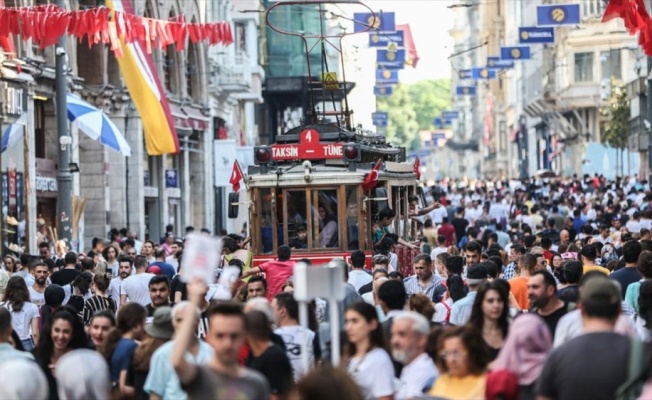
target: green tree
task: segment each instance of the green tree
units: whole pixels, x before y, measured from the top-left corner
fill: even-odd
[[[628,100],[625,86],[619,79],[611,78],[611,92],[607,102],[609,104],[601,109],[601,113],[609,119],[603,125],[604,129],[601,133],[601,138],[602,142],[613,148],[621,151],[621,161],[620,163],[622,175],[623,164],[622,160],[624,150],[628,145],[629,130],[630,110],[630,101]]]
[[[412,84],[399,84],[395,87],[391,96],[378,98],[377,103],[377,110],[388,112],[388,125],[385,131],[387,140],[396,145],[403,146],[412,151],[420,147],[419,131],[433,129],[433,119],[444,110],[450,107],[450,80],[425,80]]]

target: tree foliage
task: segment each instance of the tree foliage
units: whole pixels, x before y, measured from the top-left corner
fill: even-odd
[[[451,104],[450,85],[450,80],[425,80],[412,84],[399,84],[395,87],[391,96],[377,98],[377,110],[388,112],[388,125],[385,131],[387,140],[396,145],[405,146],[410,152],[420,147],[419,131],[433,129],[433,119],[443,111],[449,108]]]
[[[630,110],[630,103],[627,97],[626,89],[624,84],[612,77],[611,84],[611,93],[608,99],[608,106],[601,110],[602,114],[609,118],[604,125],[604,129],[601,135],[602,142],[613,148],[620,149],[625,149],[628,145]]]

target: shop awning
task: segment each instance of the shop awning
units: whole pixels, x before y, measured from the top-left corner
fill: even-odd
[[[208,130],[209,124],[209,118],[203,115],[200,109],[187,105],[183,106],[172,103],[170,103],[170,109],[175,122],[175,128],[183,130],[193,130],[204,131]]]

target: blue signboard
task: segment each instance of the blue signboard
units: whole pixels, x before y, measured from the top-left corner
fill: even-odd
[[[376,83],[385,85],[386,84],[394,84],[398,83],[398,70],[390,70],[384,69],[386,70],[376,70]]]
[[[388,119],[388,113],[386,112],[377,111],[372,113],[372,119]]]
[[[376,117],[372,115],[372,122],[374,126],[379,127],[386,127],[388,123],[388,119],[387,116],[383,117]]]
[[[374,32],[369,34],[369,47],[387,47],[391,43],[395,43],[396,45],[401,47],[404,46],[404,31],[400,31],[392,32]]]
[[[175,169],[167,169],[169,170],[165,170],[165,176],[166,188],[177,188],[178,186],[178,177],[177,170]]]
[[[575,25],[580,23],[580,4],[557,4],[555,5],[545,5],[537,6],[537,25],[542,26],[549,25]]]
[[[463,70],[459,70],[458,74],[460,79],[472,79],[472,70],[470,69],[465,69]]]
[[[404,67],[406,57],[406,53],[404,49],[401,49],[394,52],[379,49],[377,52],[377,66],[379,69],[383,68],[388,69],[403,69]]]
[[[491,69],[483,68],[473,68],[472,71],[472,75],[473,79],[492,79],[496,77],[496,71]]]
[[[552,27],[519,27],[519,43],[523,44],[536,43],[554,43],[555,39],[554,28]]]
[[[374,14],[370,13],[354,13],[354,32],[363,32],[367,30],[385,32],[396,32],[395,23],[395,12],[379,12]]]
[[[444,126],[444,124],[443,119],[439,117],[435,117],[433,121],[434,126],[436,127],[440,127]]]
[[[500,70],[512,68],[514,67],[514,63],[513,61],[509,61],[501,60],[500,57],[494,56],[489,56],[491,57],[487,57],[487,69],[496,69]]]
[[[512,47],[501,47],[501,60],[523,60],[530,59],[531,55],[529,46],[516,46]]]
[[[387,97],[392,95],[393,91],[393,87],[391,86],[375,86],[374,89],[374,95],[377,97]]]
[[[459,117],[459,112],[457,111],[443,111],[441,115],[443,119],[448,120],[458,119]]]
[[[463,96],[467,95],[474,96],[477,94],[477,88],[474,86],[457,86],[456,89],[456,94],[459,95]]]

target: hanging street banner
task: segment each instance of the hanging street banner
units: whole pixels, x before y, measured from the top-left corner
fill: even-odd
[[[513,61],[505,60],[501,60],[501,58],[497,56],[490,56],[488,57],[487,58],[487,64],[486,68],[489,69],[493,69],[500,70],[513,68],[515,64],[514,63]]]
[[[496,76],[496,71],[491,69],[483,68],[473,68],[472,71],[472,75],[473,79],[479,80],[480,79],[494,79]]]
[[[457,111],[442,111],[441,117],[445,120],[449,120],[458,119],[459,117],[459,112]]]
[[[404,66],[406,58],[406,53],[404,49],[397,50],[397,51],[382,50],[378,49],[377,52],[377,65],[378,69],[404,69]]]
[[[381,33],[374,32],[369,34],[369,47],[387,47],[390,43],[394,43],[400,47],[404,46],[404,31],[402,30],[392,32],[379,32]]]
[[[537,6],[537,25],[542,26],[572,25],[576,25],[580,23],[580,4],[557,4],[555,5],[543,5]]]
[[[523,44],[538,43],[554,43],[555,39],[554,28],[552,27],[519,27],[519,43]]]
[[[374,89],[374,95],[377,97],[388,97],[392,95],[393,93],[393,87],[391,86],[375,86]]]
[[[374,14],[370,13],[354,13],[354,32],[363,32],[368,30],[378,32],[396,32],[395,21],[395,12],[379,12]]]
[[[398,70],[390,70],[384,69],[386,70],[376,70],[376,85],[398,84]]]
[[[501,47],[501,60],[526,60],[531,58],[530,47],[528,46],[517,46],[513,47]]]
[[[472,79],[472,70],[470,69],[465,69],[463,70],[459,70],[458,74],[460,79]]]
[[[474,86],[457,86],[456,89],[456,95],[464,96],[468,95],[471,96],[475,96],[477,93],[477,88]]]

